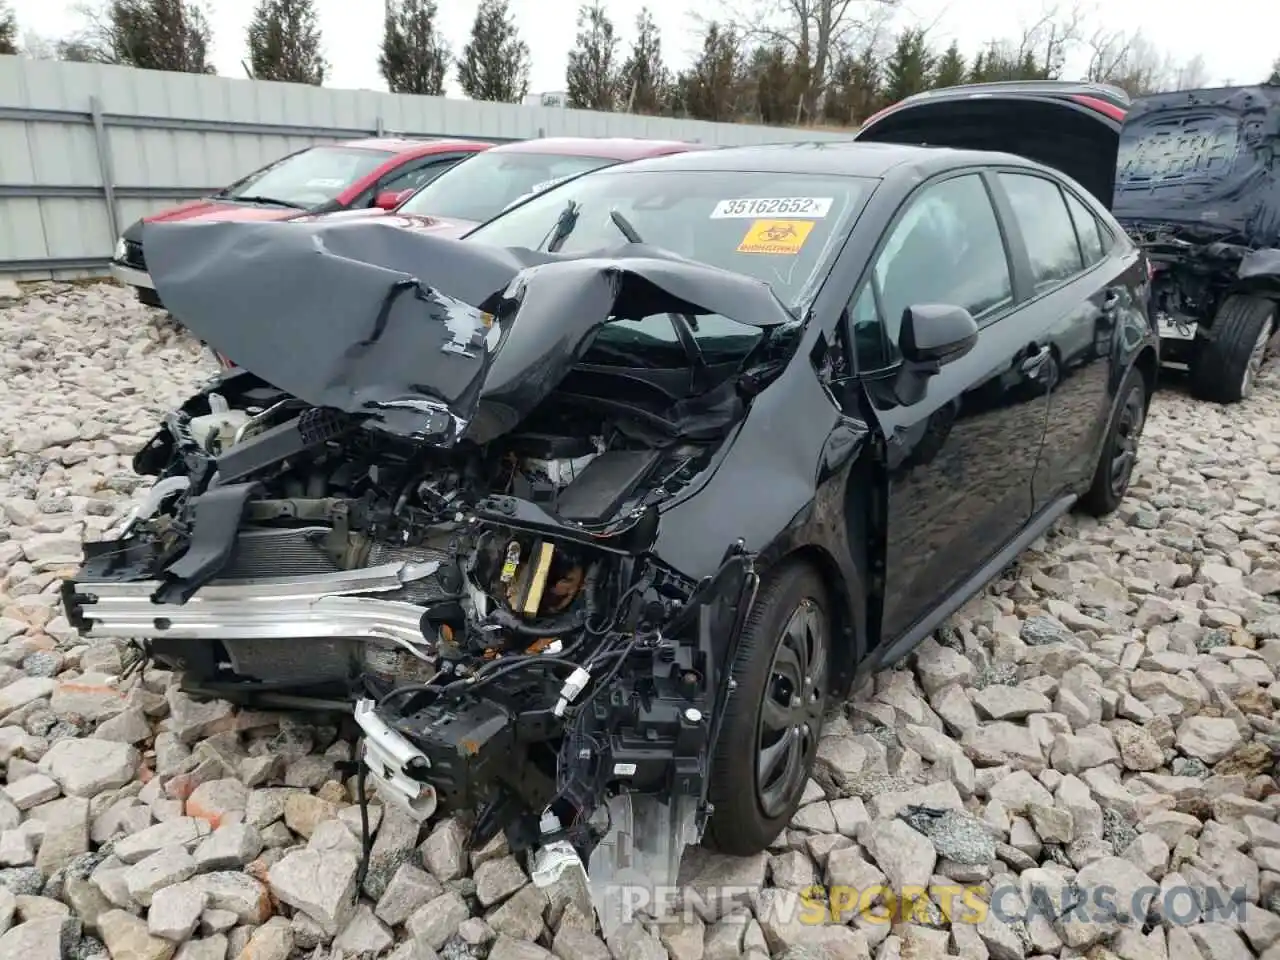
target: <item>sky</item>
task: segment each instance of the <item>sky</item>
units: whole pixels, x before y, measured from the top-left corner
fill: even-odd
[[[1083,0],[1091,30],[1141,31],[1148,40],[1181,64],[1200,54],[1210,84],[1259,82],[1269,74],[1271,64],[1280,54],[1280,14],[1275,0],[1236,0],[1218,7],[1203,0],[1125,0],[1103,4],[1102,0]],[[1037,20],[1050,0],[901,0],[897,21],[926,24],[935,45],[944,46],[954,39],[967,54],[976,51],[992,37],[1019,37],[1024,26]],[[330,73],[326,87],[386,90],[376,63],[382,32],[383,0],[316,0]],[[511,0],[520,33],[532,51],[530,93],[562,91],[568,52],[574,44],[578,0]],[[662,33],[665,59],[675,69],[688,65],[697,49],[697,13],[709,17],[779,0],[647,0]],[[240,61],[246,57],[245,32],[256,0],[208,0],[213,35],[212,58],[220,76],[246,76]],[[76,11],[82,0],[11,0],[19,21],[20,35],[29,30],[48,38],[74,33],[79,21]],[[478,0],[439,0],[441,28],[456,52],[467,40]],[[625,48],[633,36],[635,19],[646,0],[604,0]],[[1079,50],[1069,59],[1065,76],[1078,79],[1088,62],[1087,50]],[[461,95],[451,70],[448,95]]]

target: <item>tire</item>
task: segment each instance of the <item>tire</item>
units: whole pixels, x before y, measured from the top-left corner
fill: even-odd
[[[731,674],[737,685],[729,698],[710,772],[709,799],[715,808],[704,832],[703,846],[728,855],[751,856],[767,848],[788,824],[797,809],[812,768],[826,708],[831,672],[832,619],[829,595],[819,574],[809,563],[789,562],[765,575],[741,637]],[[789,649],[788,628],[807,624],[810,630],[798,632],[809,642],[802,644],[810,653],[811,669],[806,672],[814,682],[810,696],[790,697],[795,682],[780,680],[774,656]],[[765,746],[772,746],[781,763],[786,782],[766,776],[761,790],[757,765]],[[801,732],[784,740],[770,735],[765,720]],[[800,658],[794,656],[780,665],[793,679]],[[792,753],[783,742],[797,745]]]
[[[1107,429],[1103,446],[1090,487],[1078,504],[1085,513],[1096,517],[1103,517],[1112,513],[1118,508],[1126,493],[1131,479],[1149,401],[1146,382],[1137,367],[1129,369],[1118,393],[1118,402]]]
[[[1276,304],[1271,300],[1253,296],[1237,295],[1226,298],[1212,322],[1213,339],[1197,343],[1190,361],[1190,384],[1192,392],[1199,399],[1226,404],[1236,403],[1250,396],[1264,357],[1265,349],[1276,319]]]

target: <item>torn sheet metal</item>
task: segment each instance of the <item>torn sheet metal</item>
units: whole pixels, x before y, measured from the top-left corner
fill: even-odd
[[[797,322],[764,282],[680,258],[652,246],[629,244],[585,255],[559,255],[501,248],[400,230],[379,222],[334,223],[156,223],[145,227],[149,268],[159,294],[176,319],[207,344],[266,381],[312,405],[365,416],[384,431],[445,445],[465,437],[483,443],[509,429],[554,389],[585,352],[597,330],[612,319],[635,319],[660,313],[717,314],[757,328]]]

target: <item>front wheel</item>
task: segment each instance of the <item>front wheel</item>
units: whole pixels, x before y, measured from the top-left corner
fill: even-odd
[[[767,573],[742,634],[731,674],[737,685],[729,698],[710,772],[709,798],[714,807],[702,845],[726,854],[748,856],[767,848],[788,824],[797,809],[816,756],[828,696],[832,640],[830,599],[820,574],[809,564],[793,562]]]
[[[1200,399],[1227,404],[1238,402],[1250,396],[1263,363],[1268,342],[1276,322],[1276,307],[1273,301],[1255,296],[1237,295],[1226,298],[1217,312],[1211,328],[1212,340],[1197,342],[1190,363],[1190,384],[1192,392]]]
[[[1148,405],[1146,382],[1139,370],[1133,367],[1126,375],[1119,392],[1119,402],[1107,431],[1102,451],[1090,488],[1081,499],[1080,505],[1086,513],[1098,517],[1109,515],[1117,509],[1126,494],[1138,456],[1139,443],[1145,422]]]

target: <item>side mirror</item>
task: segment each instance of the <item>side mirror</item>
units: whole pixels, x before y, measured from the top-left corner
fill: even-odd
[[[945,366],[961,358],[971,351],[978,341],[979,332],[976,322],[967,310],[959,306],[944,304],[920,304],[907,307],[903,313],[899,336],[899,348],[904,361],[893,384],[894,399],[905,407],[924,399],[928,381]]]
[[[958,306],[943,304],[923,304],[907,307],[903,315],[900,330],[900,350],[905,360],[912,364],[940,368],[966,355],[977,343],[979,331],[976,322],[967,310]]]
[[[413,190],[403,190],[401,191],[388,191],[380,193],[376,196],[374,203],[375,207],[383,210],[390,211],[396,208],[412,194]]]

